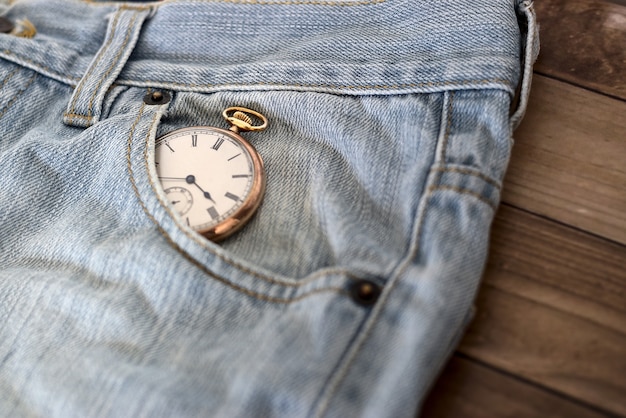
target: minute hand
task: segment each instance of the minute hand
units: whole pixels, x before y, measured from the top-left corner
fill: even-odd
[[[186,179],[187,178],[171,177],[163,177],[159,176],[158,178],[161,180],[174,180],[185,181]]]

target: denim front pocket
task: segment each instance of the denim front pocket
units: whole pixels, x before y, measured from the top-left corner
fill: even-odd
[[[151,185],[142,199],[154,203],[148,210],[176,244],[214,271],[228,265],[243,273],[272,282],[292,284],[315,281],[328,276],[387,278],[406,252],[415,209],[433,156],[439,124],[441,94],[354,97],[312,92],[283,91],[279,92],[223,92],[208,94],[177,92],[143,144],[145,168],[136,170],[139,181]],[[267,116],[270,122],[267,131],[243,134],[257,149],[264,160],[267,173],[267,189],[264,201],[257,214],[246,227],[219,245],[211,243],[190,229],[167,201],[154,170],[154,138],[185,126],[226,126],[220,111],[229,106],[245,106],[259,111]]]
[[[351,281],[364,278],[386,281],[408,255],[418,207],[424,196],[456,196],[483,204],[456,210],[451,216],[462,223],[482,216],[485,222],[474,230],[485,234],[498,202],[501,177],[510,153],[506,108],[507,93],[486,91],[378,96],[342,96],[317,92],[219,92],[208,94],[174,91],[172,101],[164,106],[143,106],[150,124],[145,126],[140,121],[134,129],[143,136],[132,139],[129,150],[135,187],[149,217],[170,243],[183,255],[234,288],[283,300],[324,292],[343,292]],[[267,192],[259,211],[247,226],[221,244],[212,243],[190,229],[167,200],[154,168],[154,139],[181,127],[202,125],[224,127],[221,110],[234,105],[252,108],[266,115],[271,123],[266,131],[244,134],[264,158],[267,174]],[[486,248],[470,259],[482,262]],[[493,108],[486,114],[480,110]]]

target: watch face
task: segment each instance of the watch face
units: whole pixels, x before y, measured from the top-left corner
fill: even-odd
[[[262,161],[252,146],[234,132],[212,127],[189,127],[172,132],[156,140],[156,153],[155,157],[157,174],[169,201],[189,226],[213,240],[218,240],[227,236],[242,226],[252,215],[260,203],[264,189],[264,177]]]

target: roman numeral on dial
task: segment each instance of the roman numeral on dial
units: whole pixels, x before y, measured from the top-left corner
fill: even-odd
[[[207,209],[207,211],[208,213],[213,220],[219,218],[219,214],[214,206],[212,206]]]
[[[217,150],[219,150],[220,146],[223,144],[224,140],[225,139],[219,138],[218,138],[216,142],[213,144],[212,149]]]
[[[240,200],[239,196],[233,194],[229,192],[228,191],[225,195],[225,197],[226,197],[237,202],[238,201]]]

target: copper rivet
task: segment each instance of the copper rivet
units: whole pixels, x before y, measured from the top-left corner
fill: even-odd
[[[157,91],[146,94],[144,97],[144,102],[149,105],[160,105],[168,103],[170,101],[171,97],[169,93],[161,91]]]
[[[0,17],[0,33],[10,33],[14,28],[14,24],[8,19],[4,17]]]
[[[379,297],[381,292],[381,287],[377,284],[371,281],[367,280],[360,280],[353,283],[350,287],[350,293],[353,300],[356,303],[363,306],[369,306],[375,304]]]

